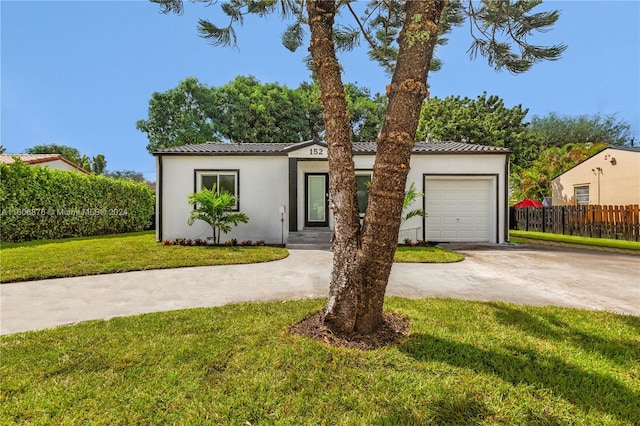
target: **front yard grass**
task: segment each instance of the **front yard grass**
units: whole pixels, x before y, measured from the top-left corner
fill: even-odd
[[[144,270],[199,266],[257,263],[283,259],[288,256],[288,250],[284,248],[261,246],[214,247],[210,246],[165,246],[156,242],[154,232],[140,232],[127,234],[54,240],[43,240],[20,243],[3,243],[0,248],[0,283],[14,282]],[[399,247],[396,257],[397,262],[444,263],[462,260],[463,256],[445,249],[434,247]]]
[[[557,243],[572,244],[585,246],[620,249],[626,250],[637,251],[640,255],[640,242],[600,238],[592,238],[567,235],[528,231],[510,230],[509,233],[511,241],[516,242],[521,242],[534,243],[538,242],[542,243],[546,241]]]
[[[459,262],[465,258],[462,254],[446,249],[438,247],[431,247],[415,246],[411,247],[407,246],[399,246],[396,250],[394,260],[401,263],[448,263]]]
[[[55,240],[44,240],[21,243],[3,243],[0,252],[1,267],[0,274],[0,282],[10,282],[52,278],[101,274],[153,269],[266,262],[288,257],[288,252],[285,248],[251,246],[221,247],[202,246],[198,247],[166,246],[156,243],[154,231],[116,235]]]
[[[640,318],[603,312],[551,307],[538,307],[450,300],[388,298],[385,308],[410,318],[411,334],[400,343],[372,351],[329,347],[310,339],[290,335],[286,328],[324,305],[324,300],[253,303],[159,313],[92,322],[0,337],[0,424],[226,424],[445,425],[564,424],[637,425],[640,404]]]

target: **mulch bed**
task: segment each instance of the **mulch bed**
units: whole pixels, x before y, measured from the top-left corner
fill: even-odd
[[[290,327],[289,330],[292,334],[310,338],[330,346],[352,348],[364,350],[371,350],[379,348],[398,342],[404,337],[408,335],[410,330],[409,319],[396,313],[386,312],[383,313],[383,323],[375,333],[366,336],[352,335],[346,336],[336,334],[323,324],[323,311],[318,311]]]

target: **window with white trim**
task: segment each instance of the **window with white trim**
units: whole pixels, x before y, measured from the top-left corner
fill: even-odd
[[[372,172],[360,172],[356,171],[356,176],[355,174],[356,182],[358,203],[359,215],[364,216],[368,202],[368,191],[372,178]]]
[[[239,198],[238,171],[236,170],[230,170],[226,171],[220,170],[196,170],[196,180],[195,187],[197,191],[199,191],[205,188],[211,190],[215,186],[218,193],[223,192],[227,192],[236,197]],[[238,210],[237,202],[233,210]]]
[[[578,205],[588,205],[589,203],[589,187],[588,185],[584,185],[582,186],[578,186],[574,187],[574,198],[577,206]]]

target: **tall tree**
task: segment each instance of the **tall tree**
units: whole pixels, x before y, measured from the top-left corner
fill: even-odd
[[[212,120],[215,132],[223,139],[233,142],[297,142],[310,139],[311,135],[307,123],[304,107],[304,100],[295,90],[273,83],[262,84],[254,77],[237,76],[232,82],[213,90],[212,105],[213,113]]]
[[[604,143],[617,146],[622,146],[629,143],[631,139],[630,123],[618,118],[616,114],[604,115],[600,114],[572,116],[564,115],[553,112],[545,116],[533,116],[528,130],[532,138],[536,140],[541,147],[545,148],[554,146],[561,147],[570,143]]]
[[[93,157],[91,161],[91,171],[95,174],[101,175],[105,173],[106,169],[107,162],[104,155],[100,154],[97,154],[99,155]]]
[[[547,59],[558,59],[565,46],[542,47],[530,45],[526,39],[532,32],[546,29],[558,19],[558,12],[531,13],[539,1],[496,1],[470,2],[464,7],[457,1],[436,0],[412,1],[371,1],[361,17],[354,11],[352,2],[308,0],[304,2],[280,1],[233,0],[222,4],[222,9],[231,22],[227,27],[219,27],[206,20],[200,20],[199,31],[215,44],[227,45],[235,43],[233,24],[242,23],[243,14],[252,13],[262,15],[279,10],[286,16],[296,17],[283,36],[284,45],[293,49],[303,43],[303,25],[308,25],[311,37],[309,45],[315,73],[319,82],[323,107],[328,154],[330,193],[335,221],[333,253],[333,266],[328,300],[324,312],[324,323],[336,333],[348,336],[374,334],[383,323],[383,302],[398,237],[410,158],[423,100],[427,95],[427,77],[436,44],[450,22],[459,22],[464,15],[471,20],[473,41],[471,53],[486,56],[490,64],[498,69],[505,68],[514,73],[524,72],[535,62]],[[387,87],[388,105],[384,122],[379,135],[367,210],[362,228],[359,218],[347,101],[336,49],[353,48],[361,33],[370,46],[370,56],[382,62],[392,73],[391,84]],[[161,5],[164,12],[182,12],[181,0],[153,0]],[[355,19],[356,27],[346,27],[335,20],[341,10]],[[514,52],[509,41],[513,41],[519,51]]]
[[[453,141],[484,145],[507,147],[513,151],[512,162],[523,167],[531,162],[539,152],[527,130],[527,124],[524,120],[528,110],[520,105],[508,108],[504,105],[504,101],[496,95],[488,96],[484,93],[475,99],[450,96],[443,99],[437,98],[430,98],[423,104],[416,136],[416,140]]]
[[[347,83],[345,89],[349,114],[349,120],[352,131],[354,141],[375,141],[381,128],[384,118],[387,105],[387,97],[377,94],[372,97],[368,88],[359,87],[355,84]]]
[[[197,78],[189,77],[179,83],[177,87],[163,93],[154,92],[149,103],[148,116],[147,120],[139,120],[136,124],[137,129],[147,134],[148,140],[147,151],[152,152],[158,149],[189,144],[194,144],[218,140],[212,121],[213,114],[213,94],[211,88],[198,82]]]

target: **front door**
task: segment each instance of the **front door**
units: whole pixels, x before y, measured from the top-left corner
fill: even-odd
[[[328,210],[328,174],[324,173],[307,173],[305,176],[305,227],[329,227]]]

